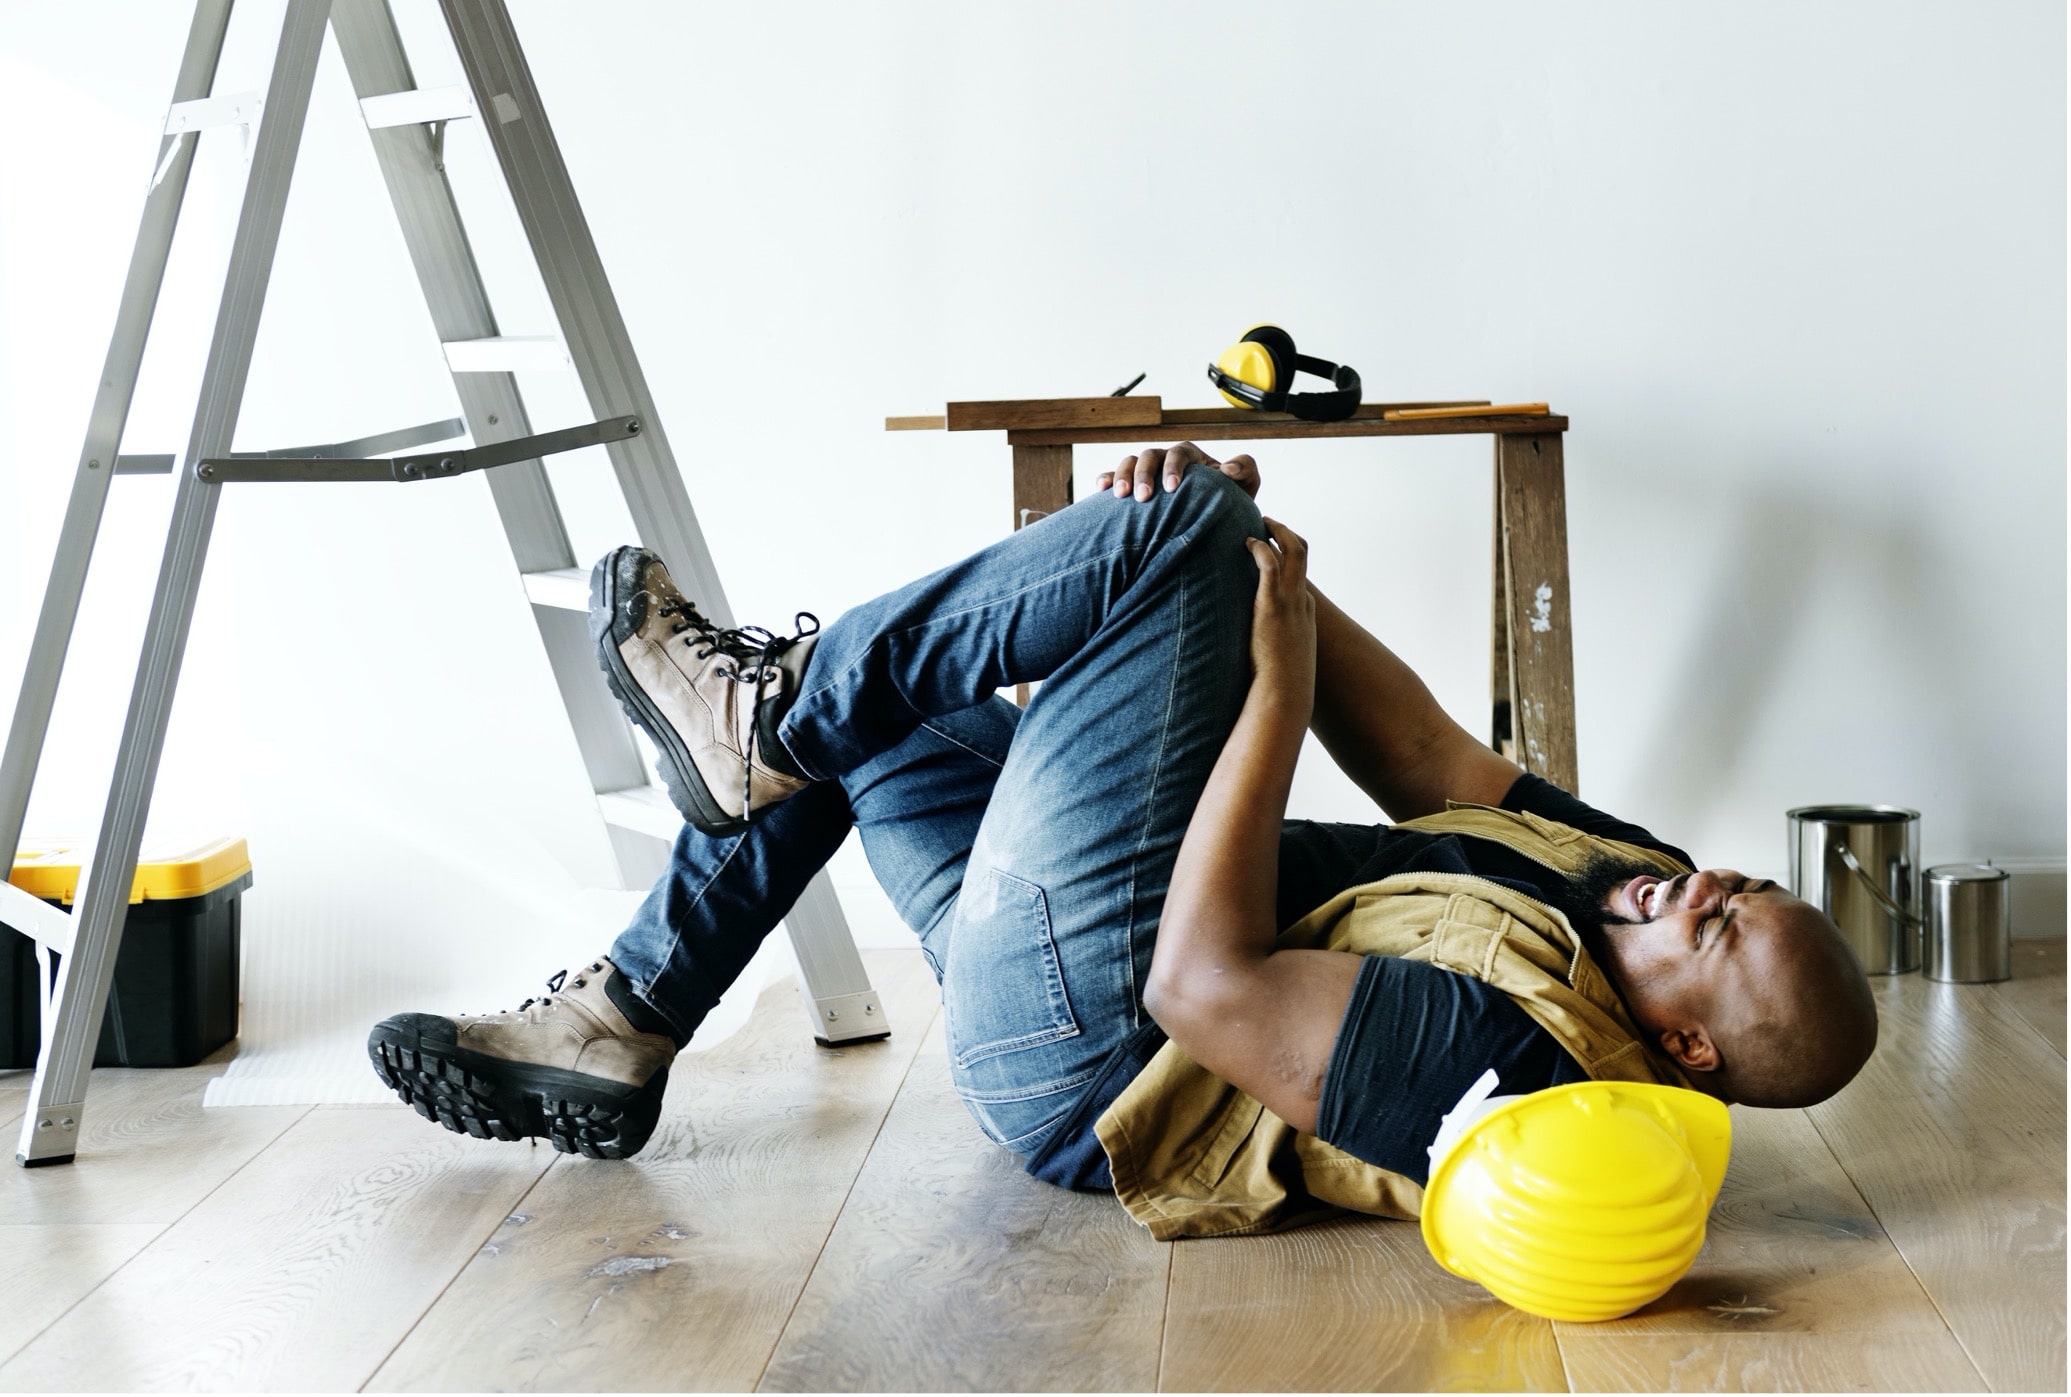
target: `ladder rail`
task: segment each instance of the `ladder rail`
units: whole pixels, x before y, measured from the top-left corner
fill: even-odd
[[[18,1146],[17,1160],[25,1165],[61,1162],[74,1156],[88,1076],[129,906],[129,895],[221,488],[202,481],[192,467],[200,458],[229,454],[326,25],[330,0],[288,0],[265,104],[252,145],[251,162],[183,471],[179,474],[172,517],[102,824],[76,903],[73,950],[61,966]]]
[[[154,318],[198,142],[198,132],[162,136],[154,180],[148,192],[58,540],[0,766],[0,850],[17,850],[93,552],[151,325]],[[215,79],[233,0],[198,0],[171,101],[174,105],[206,97]]]
[[[595,415],[626,414],[643,421],[641,437],[613,444],[608,451],[642,543],[658,552],[703,612],[722,625],[734,625],[734,618],[580,204],[505,6],[498,0],[440,0],[492,148],[513,199],[578,377]]]

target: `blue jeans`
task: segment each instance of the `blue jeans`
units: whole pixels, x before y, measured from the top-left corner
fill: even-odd
[[[1216,470],[1193,468],[1176,491],[1142,503],[1103,492],[1027,527],[955,565],[851,610],[824,630],[780,735],[799,765],[821,781],[762,813],[745,833],[715,838],[684,827],[667,870],[610,954],[641,994],[687,1038],[855,825],[876,877],[913,931],[941,985],[954,1086],[988,1137],[1024,1157],[1040,1147],[1111,1052],[1146,1020],[1140,1002],[1173,863],[1197,799],[1241,708],[1249,683],[1248,634],[1258,572],[1242,540],[1266,535],[1256,506]],[[1025,712],[994,693],[1003,685],[1044,682]]]

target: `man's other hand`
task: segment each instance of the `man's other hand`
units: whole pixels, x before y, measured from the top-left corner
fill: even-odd
[[[1110,489],[1117,498],[1125,498],[1133,493],[1138,501],[1149,501],[1154,495],[1154,482],[1162,478],[1164,491],[1171,492],[1178,488],[1183,472],[1188,466],[1199,465],[1216,469],[1237,483],[1249,497],[1256,499],[1261,483],[1257,465],[1249,454],[1240,454],[1219,463],[1192,442],[1184,442],[1170,448],[1153,448],[1126,458],[1112,471],[1102,473],[1097,480],[1098,489]]]
[[[1262,687],[1296,703],[1306,727],[1315,696],[1317,640],[1315,600],[1306,583],[1308,546],[1305,540],[1277,520],[1264,520],[1271,541],[1248,537],[1245,543],[1260,571],[1251,634],[1251,656],[1255,678]]]

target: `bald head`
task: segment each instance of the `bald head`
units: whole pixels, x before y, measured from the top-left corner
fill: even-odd
[[[1825,1100],[1850,1082],[1870,1057],[1877,1041],[1877,1015],[1868,981],[1836,925],[1814,907],[1794,898],[1764,915],[1776,929],[1762,940],[1769,964],[1762,983],[1714,1005],[1710,1017],[1722,1064],[1712,1075],[1716,1093],[1729,1101],[1764,1107],[1802,1107]]]

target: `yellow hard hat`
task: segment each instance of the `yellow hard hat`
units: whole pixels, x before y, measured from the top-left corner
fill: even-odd
[[[1732,1131],[1725,1104],[1695,1091],[1651,1084],[1596,1081],[1551,1088],[1512,1099],[1470,1127],[1431,1170],[1421,1214],[1422,1235],[1433,1257],[1449,1271],[1479,1283],[1510,1305],[1543,1318],[1587,1322],[1620,1318],[1659,1297],[1689,1270],[1704,1240],[1707,1215],[1724,1179]]]

